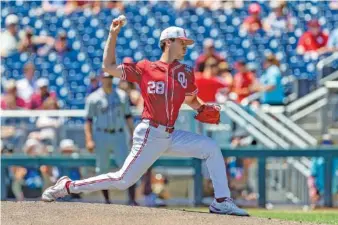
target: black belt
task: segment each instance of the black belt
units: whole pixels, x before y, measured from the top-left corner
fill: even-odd
[[[150,120],[149,124],[154,127],[156,128],[160,125],[162,125],[152,120]],[[174,127],[166,127],[165,132],[172,133],[174,131]]]
[[[123,132],[123,128],[118,129],[114,130],[116,129],[104,129],[98,128],[95,130],[99,131],[103,131],[101,132],[113,134],[119,132]]]

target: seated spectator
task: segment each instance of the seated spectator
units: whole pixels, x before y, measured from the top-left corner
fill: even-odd
[[[80,168],[78,167],[58,167],[57,170],[57,175],[55,178],[55,180],[59,179],[61,175],[64,176],[68,176],[70,179],[75,180],[79,180],[81,179],[81,175]],[[59,150],[62,155],[66,155],[68,156],[76,154],[78,155],[78,148],[75,144],[73,140],[69,139],[64,139],[60,142],[59,149]],[[74,194],[73,193],[65,198],[68,198],[63,200],[77,199],[81,199],[81,195],[79,194]]]
[[[269,15],[264,21],[264,28],[267,32],[271,32],[273,34],[277,36],[279,36],[285,32],[289,31],[293,31],[294,27],[293,23],[293,19],[290,14],[288,14],[286,7],[286,2],[272,1],[271,0],[270,5],[270,6],[273,11]]]
[[[58,36],[55,42],[54,49],[60,55],[69,51],[71,51],[71,47],[68,45],[67,38],[67,33],[63,30],[58,33]]]
[[[204,52],[196,59],[195,66],[195,71],[198,72],[203,72],[204,70],[205,64],[207,60],[211,59],[215,59],[217,62],[218,63],[226,60],[223,58],[215,51],[214,42],[212,39],[208,38],[204,41],[203,45],[204,47]]]
[[[95,73],[91,73],[89,76],[90,82],[87,88],[87,96],[98,89],[100,86],[99,80],[97,76],[96,77]]]
[[[97,14],[101,9],[101,3],[100,1],[96,1],[84,0],[85,1],[79,0],[74,1],[72,0],[67,0],[67,2],[65,8],[65,12],[66,14],[70,14],[75,11],[81,11],[86,9],[90,9],[94,14]]]
[[[45,12],[49,12],[64,11],[65,9],[66,0],[46,0],[42,1],[42,10]]]
[[[12,110],[21,109],[26,107],[26,104],[24,100],[17,95],[16,83],[15,80],[10,80],[6,82],[6,92],[1,98],[1,109],[6,110]]]
[[[298,54],[313,53],[320,54],[323,49],[325,49],[328,39],[328,35],[321,30],[321,27],[318,20],[314,19],[310,20],[307,24],[308,29],[300,38],[298,42],[297,51]]]
[[[12,189],[15,196],[17,200],[21,201],[27,198],[37,198],[41,197],[44,182],[43,178],[42,171],[43,166],[39,167],[32,166],[32,167],[12,167],[14,178],[12,184]],[[42,143],[35,139],[28,139],[26,142],[23,150],[26,155],[33,156],[40,156],[48,154],[45,147]]]
[[[45,78],[40,78],[36,83],[39,90],[33,94],[30,101],[29,106],[30,109],[41,109],[45,101],[49,99],[53,99],[53,100],[57,101],[56,93],[54,92],[49,91],[48,87],[49,85],[49,81]]]
[[[233,93],[236,98],[236,102],[240,103],[242,100],[252,94],[252,89],[256,79],[253,74],[249,71],[248,70],[245,62],[243,61],[239,61],[235,63],[235,68],[238,72],[235,74],[231,88],[231,92]]]
[[[233,81],[233,77],[231,73],[231,70],[227,62],[222,62],[218,64],[219,74],[218,79],[228,87],[230,87],[231,86]]]
[[[330,0],[329,7],[333,10],[338,10],[338,0]]]
[[[108,8],[110,9],[114,8],[120,10],[118,11],[123,12],[124,10],[124,2],[122,1],[105,1],[100,3],[104,5],[102,7]]]
[[[37,53],[40,55],[46,55],[50,49],[51,49],[55,42],[54,38],[47,36],[40,36],[34,35],[33,29],[29,27],[28,26],[22,34],[21,34],[19,46],[18,48],[20,52]],[[44,45],[41,48],[40,45]]]
[[[204,72],[196,74],[195,79],[196,85],[198,89],[198,97],[200,98],[205,102],[216,102],[216,94],[218,90],[223,88],[227,86],[217,77],[217,76],[219,72],[218,67],[218,63],[216,59],[210,58],[206,61]]]
[[[25,100],[26,104],[27,103],[29,102],[32,95],[35,91],[36,87],[36,83],[34,77],[35,70],[35,66],[30,62],[29,62],[24,65],[24,78],[17,81],[16,85],[17,89],[18,96]]]
[[[1,139],[5,145],[10,145],[13,149],[18,150],[21,144],[23,144],[25,136],[26,136],[24,128],[26,124],[26,119],[20,118],[11,118],[1,117]],[[22,109],[26,107],[25,101],[21,98],[17,96],[16,91],[15,80],[8,80],[5,86],[6,92],[1,98],[1,110],[17,110]],[[22,130],[20,126],[24,126]]]
[[[258,92],[261,92],[261,96],[260,101],[261,104],[278,105],[283,105],[284,103],[284,91],[282,81],[282,75],[279,67],[279,63],[275,56],[271,54],[267,56],[264,63],[264,67],[265,71],[262,75],[259,80],[259,84],[256,84],[254,88],[253,89]]]
[[[336,28],[336,29],[332,31],[329,35],[329,36],[326,48],[325,49],[323,52],[324,53],[330,53],[337,52],[338,50],[338,28]]]
[[[312,161],[311,170],[311,174],[308,180],[309,193],[312,206],[314,208],[319,205],[320,205],[320,201],[322,198],[324,194],[325,178],[325,169],[324,165],[325,161],[323,157],[318,157],[320,158],[313,158]],[[330,146],[334,145],[334,143],[330,134],[324,134],[322,138],[321,145],[324,146]],[[332,173],[334,178],[338,178],[335,176],[338,172],[338,159],[333,160],[333,169]],[[338,194],[338,181],[337,179],[333,179],[332,186],[332,190],[335,196]]]
[[[251,33],[254,33],[259,30],[262,29],[262,24],[260,16],[261,10],[261,8],[259,4],[257,3],[253,3],[249,5],[249,9],[248,10],[250,15],[245,19],[241,28]]]
[[[11,14],[6,17],[5,22],[6,30],[0,34],[0,43],[2,43],[0,49],[0,53],[1,57],[7,57],[16,52],[18,49],[19,40],[18,35],[18,23],[19,19],[16,15],[12,14]]]

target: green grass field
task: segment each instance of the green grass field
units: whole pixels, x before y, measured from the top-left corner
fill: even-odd
[[[333,224],[338,225],[338,210],[318,210],[310,211],[306,212],[301,210],[268,210],[252,209],[247,211],[253,216],[268,218],[273,218],[285,220],[299,221],[316,223]]]
[[[271,218],[285,220],[300,221],[305,222],[309,222],[321,224],[321,223],[326,224],[331,224],[338,225],[338,209],[318,210],[308,211],[296,210],[292,209],[288,210],[275,210],[253,209],[248,209],[248,211],[252,216],[266,218]],[[207,212],[208,212],[208,208],[188,208],[190,209],[185,209],[186,211]]]

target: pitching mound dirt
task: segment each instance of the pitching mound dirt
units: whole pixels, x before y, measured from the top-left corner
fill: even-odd
[[[251,217],[238,217],[221,215],[217,215],[206,213],[200,213],[174,210],[140,207],[135,207],[119,205],[92,204],[86,203],[72,203],[58,202],[54,203],[34,202],[1,202],[1,224],[4,225],[14,224],[12,225],[31,224],[35,225],[42,224],[51,224],[56,225],[63,224],[80,225],[91,224],[128,225],[132,224],[157,225],[179,225],[183,224],[200,225],[212,224],[241,225],[283,225],[300,224],[304,225],[307,223],[301,223]]]

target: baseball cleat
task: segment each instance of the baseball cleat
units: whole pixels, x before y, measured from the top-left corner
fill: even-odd
[[[65,196],[69,195],[69,194],[66,187],[66,183],[72,179],[68,178],[70,177],[64,176],[57,181],[55,185],[48,188],[43,192],[42,196],[42,200],[46,202],[50,202],[54,201],[59,198],[65,197]]]
[[[237,206],[235,204],[232,199],[228,199],[220,203],[218,203],[214,198],[214,200],[210,206],[209,205],[209,209],[210,213],[221,214],[239,216],[249,216],[249,215],[245,210],[241,209]]]

